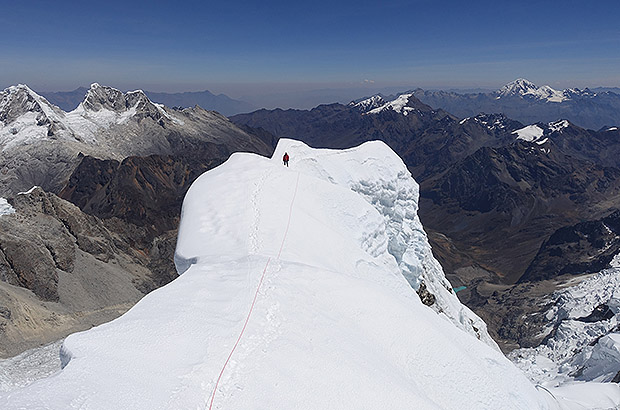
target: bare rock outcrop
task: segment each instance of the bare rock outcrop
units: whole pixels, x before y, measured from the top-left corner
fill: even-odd
[[[16,212],[0,216],[0,357],[11,356],[29,348],[61,338],[70,333],[88,328],[113,319],[135,304],[144,294],[172,280],[173,269],[165,263],[166,258],[170,258],[176,236],[173,232],[157,237],[146,250],[132,244],[141,243],[145,235],[140,228],[117,219],[105,220],[83,213],[77,206],[39,188],[34,188],[30,192],[18,195],[9,200]]]

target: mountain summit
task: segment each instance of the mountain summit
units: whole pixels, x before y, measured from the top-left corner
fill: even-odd
[[[545,100],[549,102],[562,102],[566,99],[562,92],[555,90],[547,85],[540,87],[536,86],[535,84],[525,79],[518,79],[502,87],[497,93],[499,99],[503,97],[528,97],[540,100]]]
[[[200,176],[185,197],[175,259],[181,277],[147,296],[125,315],[110,323],[67,338],[61,350],[64,369],[56,375],[0,397],[2,409],[34,408],[63,409],[78,403],[93,409],[114,408],[151,409],[157,408],[312,409],[408,408],[427,409],[547,409],[546,400],[502,353],[479,340],[485,330],[471,328],[481,323],[459,303],[438,271],[416,215],[417,187],[401,160],[384,143],[372,142],[346,151],[314,150],[297,141],[281,140],[272,159],[250,154],[234,154],[225,164]],[[444,312],[428,307],[411,287],[415,282],[441,286],[433,291]],[[291,156],[290,169],[279,162],[284,150]]]

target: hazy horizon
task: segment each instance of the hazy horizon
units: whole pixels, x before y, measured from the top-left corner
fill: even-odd
[[[190,1],[154,5],[144,1],[127,2],[112,0],[102,3],[30,1],[6,3],[0,16],[0,33],[4,41],[0,62],[0,89],[22,82],[40,91],[69,91],[96,82],[123,90],[142,89],[157,92],[182,92],[208,90],[216,94],[222,93],[236,99],[316,90],[369,89],[496,89],[518,78],[526,78],[538,85],[548,85],[557,89],[571,88],[620,87],[620,31],[615,18],[620,14],[620,2],[604,0],[590,4],[568,0],[559,5],[528,0],[517,2],[480,1],[476,2],[412,0],[317,2],[287,2],[278,0],[223,2]]]

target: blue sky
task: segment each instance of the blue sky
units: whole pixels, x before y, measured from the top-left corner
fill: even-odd
[[[22,1],[4,1],[0,15],[0,88],[23,82],[38,90],[69,90],[96,82],[124,89],[141,88],[154,91],[185,91],[206,89],[235,96],[245,93],[278,92],[299,89],[350,87],[496,88],[519,77],[558,88],[570,87],[620,86],[620,0],[587,1],[426,1],[284,1],[264,0],[260,2],[203,1],[104,1]]]

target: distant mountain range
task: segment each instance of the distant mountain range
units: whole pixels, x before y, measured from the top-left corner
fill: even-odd
[[[233,99],[223,94],[216,95],[207,90],[203,91],[176,93],[167,93],[143,91],[151,101],[170,107],[190,108],[197,105],[206,110],[211,110],[216,111],[226,116],[253,111],[258,107],[246,102]],[[38,94],[43,96],[51,103],[68,112],[74,110],[84,99],[89,89],[84,87],[80,87],[72,91],[64,92],[42,92]]]
[[[421,89],[415,90],[414,95],[423,102],[435,108],[441,108],[461,118],[472,117],[482,113],[500,113],[524,123],[551,122],[560,119],[566,119],[579,126],[597,130],[607,126],[620,125],[620,89],[616,88],[579,89],[573,88],[559,91],[547,86],[540,87],[525,79],[518,79],[493,92],[479,93],[463,93],[440,91],[425,91]]]
[[[500,344],[508,347],[537,345],[544,316],[540,316],[540,310],[557,284],[568,279],[559,275],[595,272],[606,266],[618,245],[619,233],[611,223],[603,224],[620,206],[620,130],[614,125],[597,131],[585,129],[561,117],[548,122],[521,123],[502,114],[481,114],[460,118],[442,109],[435,109],[419,100],[415,91],[393,96],[377,95],[350,103],[322,105],[309,110],[263,110],[231,117],[234,123],[262,129],[279,137],[297,138],[317,147],[339,148],[357,145],[364,141],[378,139],[386,142],[401,156],[420,185],[420,216],[434,251],[453,286],[465,286],[458,297],[490,324],[489,329]],[[547,100],[567,98],[577,93],[559,94],[549,89],[538,90],[521,83],[494,94],[493,99],[546,100],[542,104],[559,104]],[[605,235],[593,236],[591,232],[574,225],[589,220]],[[536,320],[530,320],[532,314],[538,315]],[[527,283],[510,285],[518,281]]]
[[[468,286],[458,294],[463,302],[473,301],[478,313],[484,315],[490,299],[479,290],[484,283],[494,285],[545,279],[555,280],[557,275],[576,273],[572,266],[594,271],[607,262],[610,254],[604,247],[616,244],[612,236],[576,247],[565,238],[558,249],[551,238],[557,230],[588,221],[602,221],[620,207],[620,132],[615,125],[595,130],[584,129],[562,116],[549,121],[521,122],[503,114],[479,114],[462,117],[421,102],[415,91],[390,96],[377,95],[346,104],[321,105],[309,110],[264,110],[228,117],[199,108],[174,109],[152,102],[143,91],[125,92],[93,83],[75,110],[65,112],[25,86],[13,86],[0,93],[0,195],[10,198],[36,185],[80,207],[81,211],[104,220],[119,243],[125,243],[158,283],[172,247],[181,199],[193,179],[203,171],[223,162],[234,151],[246,151],[269,155],[280,136],[300,139],[315,147],[348,148],[369,140],[383,140],[398,153],[420,185],[420,214],[435,252],[453,286]],[[598,91],[561,92],[519,81],[492,94],[495,101],[514,100],[544,104],[565,104],[572,98],[586,101]],[[506,330],[513,322],[495,322],[494,335],[518,342],[522,336]],[[101,254],[101,246],[73,232],[92,256]],[[571,259],[556,256],[568,248],[574,249]],[[23,287],[32,286],[27,276],[17,275]],[[588,264],[589,256],[599,251],[596,263]],[[577,226],[577,237],[591,235]],[[36,291],[47,296],[46,287]]]
[[[513,283],[521,278],[537,280],[575,271],[565,268],[574,261],[567,258],[553,258],[553,275],[540,271],[550,266],[534,260],[541,246],[557,229],[587,220],[604,218],[620,206],[620,132],[618,127],[607,127],[597,131],[585,129],[563,119],[526,125],[501,114],[481,114],[460,119],[441,109],[435,109],[419,100],[414,91],[391,97],[378,95],[346,105],[338,104],[323,105],[310,110],[263,110],[231,117],[234,123],[263,129],[279,137],[299,138],[314,146],[334,148],[354,146],[364,141],[376,139],[385,141],[401,156],[421,187],[420,215],[431,239],[433,249],[453,284],[463,284],[475,289],[475,283],[485,276],[494,282],[493,275],[498,275],[500,282]],[[532,93],[532,99],[566,99],[550,89],[534,90],[522,82],[520,88],[506,87],[493,98],[500,100],[514,94]],[[582,266],[586,270],[597,269],[599,265]],[[574,255],[573,260],[588,258]],[[461,297],[468,299],[469,289]]]
[[[597,130],[607,126],[620,125],[620,87],[601,87],[589,89],[572,88],[563,90],[556,90],[549,86],[538,86],[525,79],[518,79],[495,91],[479,89],[466,90],[430,91],[419,88],[405,93],[412,93],[421,101],[436,109],[442,109],[462,119],[483,113],[490,114],[502,114],[526,124],[540,122],[546,123],[561,119],[566,119],[579,126]],[[363,88],[352,88],[348,89],[325,89],[244,97],[247,101],[233,99],[223,94],[215,95],[208,90],[194,92],[172,93],[161,93],[144,91],[151,101],[170,107],[189,108],[197,105],[204,109],[216,111],[226,116],[252,112],[259,107],[299,107],[310,109],[321,104],[355,102],[367,99],[357,97],[368,91]],[[66,111],[70,111],[76,108],[86,95],[88,88],[82,87],[66,92],[43,92],[39,94],[45,97],[48,101]],[[390,94],[376,94],[390,101],[404,93],[392,87],[381,92]]]

